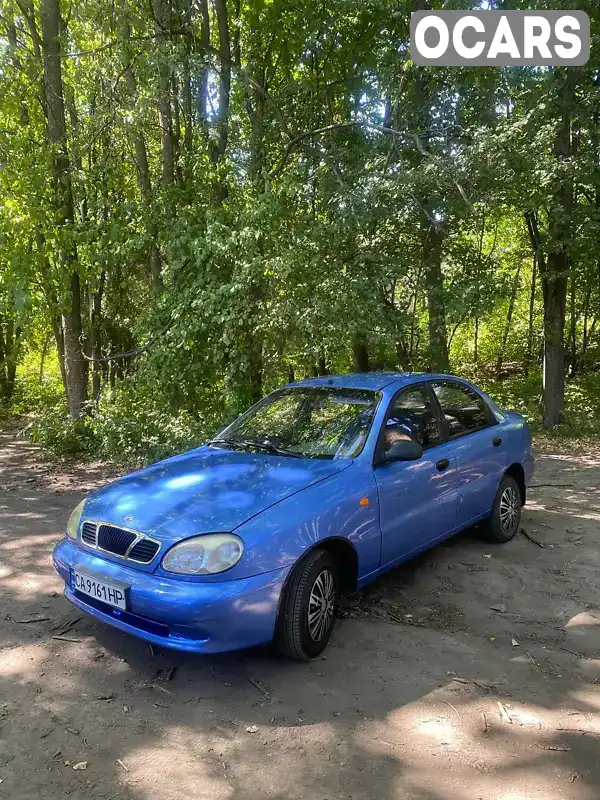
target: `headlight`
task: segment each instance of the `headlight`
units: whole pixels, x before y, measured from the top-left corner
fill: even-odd
[[[244,552],[244,546],[241,538],[229,533],[218,533],[198,536],[187,540],[171,548],[164,557],[162,561],[162,566],[165,571],[179,574],[192,575],[209,575],[219,573],[229,569],[239,562]]]
[[[66,530],[67,535],[72,539],[76,539],[77,537],[79,526],[85,505],[87,499],[84,499],[75,507],[71,513],[67,523]]]

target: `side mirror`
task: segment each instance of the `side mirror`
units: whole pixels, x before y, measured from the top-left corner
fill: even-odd
[[[419,443],[413,440],[401,439],[394,443],[390,449],[384,453],[381,463],[384,464],[400,461],[408,461],[417,460],[421,458],[423,454],[423,448]]]

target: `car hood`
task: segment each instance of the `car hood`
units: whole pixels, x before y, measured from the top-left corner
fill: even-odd
[[[346,460],[324,460],[244,453],[206,446],[163,461],[119,479],[89,496],[82,518],[105,522],[147,533],[162,541],[170,543],[194,534],[220,531],[231,531],[265,509],[319,481],[342,471],[353,462]]]

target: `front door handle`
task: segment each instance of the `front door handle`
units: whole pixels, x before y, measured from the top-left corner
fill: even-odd
[[[492,441],[494,447],[499,447],[502,443],[502,438],[500,437],[495,437]]]
[[[436,462],[436,466],[437,470],[441,472],[447,469],[449,465],[449,460],[447,459],[441,459]]]

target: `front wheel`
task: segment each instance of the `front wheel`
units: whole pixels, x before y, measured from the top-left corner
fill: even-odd
[[[490,517],[485,524],[485,532],[488,539],[500,543],[505,543],[513,539],[519,529],[521,516],[521,498],[519,486],[513,477],[509,475],[505,475],[498,489]]]
[[[317,657],[326,647],[331,635],[335,620],[335,608],[338,597],[338,575],[334,560],[327,551],[318,549],[313,551],[295,567],[283,597],[277,627],[276,642],[279,650],[287,656],[304,661]]]

